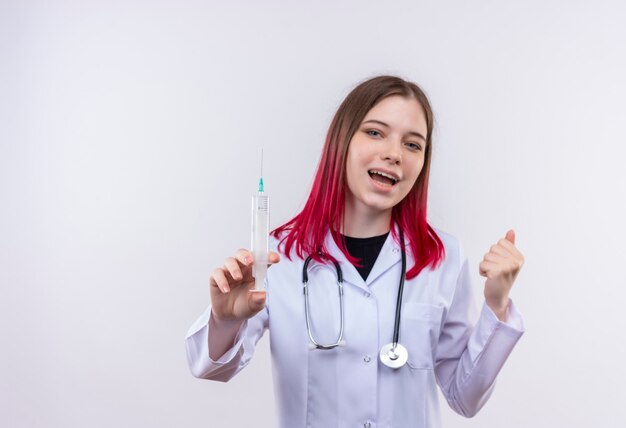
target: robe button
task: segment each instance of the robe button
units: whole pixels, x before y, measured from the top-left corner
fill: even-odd
[[[363,360],[365,363],[369,363],[371,361],[371,357],[367,355],[363,358]]]
[[[370,428],[371,426],[370,422],[365,422],[363,426],[365,427],[363,428]]]

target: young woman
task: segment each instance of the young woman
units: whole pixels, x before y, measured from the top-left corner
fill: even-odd
[[[241,248],[210,276],[211,305],[190,329],[186,340],[188,360],[192,373],[199,378],[227,381],[247,365],[262,334],[269,328],[280,427],[438,427],[437,384],[453,410],[467,417],[475,415],[490,396],[497,374],[523,332],[522,320],[508,295],[525,258],[514,245],[515,237],[512,229],[490,249],[478,269],[486,279],[483,305],[475,325],[469,262],[457,238],[427,224],[427,192],[432,149],[433,114],[427,98],[418,85],[393,76],[379,76],[359,84],[343,101],[330,126],[312,189],[304,209],[293,219],[272,232],[270,260],[265,292],[250,292],[254,287],[252,252]]]

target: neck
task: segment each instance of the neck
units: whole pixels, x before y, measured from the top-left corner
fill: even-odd
[[[357,238],[365,238],[382,235],[390,231],[391,210],[374,212],[370,210],[360,209],[352,204],[346,203],[341,233],[346,236]]]

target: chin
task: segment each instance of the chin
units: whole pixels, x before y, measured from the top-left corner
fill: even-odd
[[[397,203],[398,202],[390,203],[383,203],[371,202],[365,204],[372,210],[383,212],[391,210]]]

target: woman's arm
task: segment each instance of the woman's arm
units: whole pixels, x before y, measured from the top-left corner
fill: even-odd
[[[224,265],[212,272],[209,282],[209,288],[212,304],[190,329],[186,339],[186,347],[189,366],[193,375],[201,378],[227,381],[231,378],[247,364],[253,353],[254,347],[268,325],[268,314],[265,291],[254,291],[254,279],[252,271],[254,264],[253,256],[248,250],[239,249],[234,256],[226,259]],[[278,263],[281,257],[273,251],[268,254],[270,263]]]
[[[229,326],[225,329],[213,320],[212,309],[209,305],[206,311],[202,314],[189,330],[186,339],[186,347],[187,359],[190,370],[195,377],[225,382],[231,379],[248,364],[253,355],[256,343],[259,341],[268,325],[268,313],[267,306],[260,312],[251,318],[242,322],[237,329],[232,337],[233,326]]]
[[[457,256],[462,263],[457,278],[454,296],[443,325],[436,353],[435,372],[438,383],[449,405],[458,413],[467,417],[474,416],[483,406],[491,394],[497,375],[517,342],[524,332],[523,321],[512,301],[507,298],[507,305],[504,312],[508,314],[507,323],[501,321],[486,302],[483,305],[476,325],[472,327],[472,313],[475,309],[471,285],[468,261],[459,245]]]

